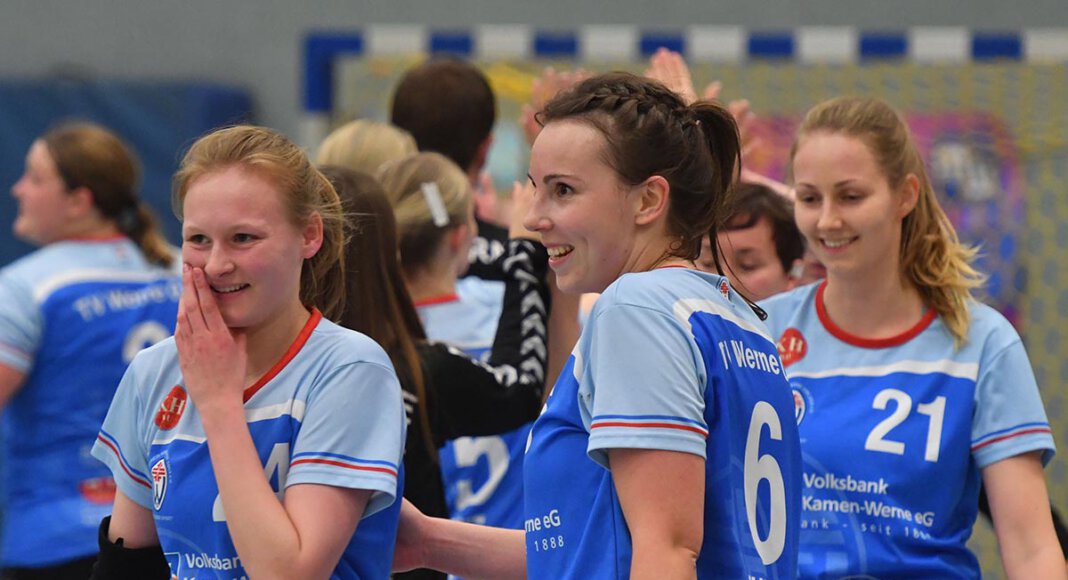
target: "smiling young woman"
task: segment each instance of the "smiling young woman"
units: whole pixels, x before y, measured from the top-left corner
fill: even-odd
[[[101,525],[101,556],[96,578],[214,577],[223,568],[228,576],[264,578],[362,578],[386,576],[397,519],[405,420],[399,385],[388,355],[368,337],[330,323],[343,295],[344,216],[335,190],[292,142],[265,128],[238,126],[206,135],[192,146],[175,177],[174,202],[183,221],[183,288],[175,337],[138,356],[124,377],[92,453],[111,468],[119,488],[112,516]]]
[[[542,236],[560,287],[569,292],[602,292],[575,349],[534,427],[524,462],[524,531],[499,530],[425,517],[405,506],[397,549],[397,569],[420,566],[445,570],[469,578],[700,578],[789,577],[794,575],[800,504],[800,455],[791,399],[771,342],[753,309],[721,276],[692,270],[703,236],[715,234],[739,157],[738,133],[728,111],[706,102],[688,106],[661,84],[621,73],[590,78],[554,98],[539,116],[544,126],[533,146],[529,175],[535,189],[524,225]]]
[[[805,464],[804,499],[809,520],[802,529],[800,578],[863,576],[877,577],[978,578],[978,562],[965,545],[976,517],[980,481],[986,487],[1006,571],[1013,578],[1065,578],[1064,558],[1055,539],[1041,466],[1053,456],[1054,445],[1033,373],[1019,335],[1000,314],[971,297],[983,277],[970,265],[976,251],[961,244],[936,199],[919,152],[901,115],[877,98],[837,98],[817,105],[805,116],[792,149],[792,175],[796,190],[796,221],[814,254],[827,268],[827,280],[763,302],[797,401]]]

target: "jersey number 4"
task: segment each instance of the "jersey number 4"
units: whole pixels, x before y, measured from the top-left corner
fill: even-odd
[[[276,495],[281,502],[284,495],[285,483],[288,473],[290,461],[289,443],[278,443],[273,446],[264,469],[268,482],[275,490]],[[226,522],[226,517],[221,500],[221,496],[217,494],[212,506],[212,517],[214,522]],[[277,488],[272,482],[272,478],[277,478]]]
[[[871,431],[865,443],[865,449],[899,455],[903,455],[905,451],[905,443],[887,438],[889,432],[906,420],[912,409],[912,398],[904,392],[896,389],[884,389],[877,394],[872,405],[874,409],[885,410],[891,400],[897,404],[892,414],[881,421]],[[938,395],[931,403],[921,404],[916,407],[918,413],[929,417],[924,460],[937,463],[939,457],[942,429],[947,398]]]

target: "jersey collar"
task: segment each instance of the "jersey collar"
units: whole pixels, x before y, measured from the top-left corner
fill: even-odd
[[[924,331],[937,318],[937,313],[933,308],[928,308],[921,320],[911,328],[895,336],[877,339],[865,338],[849,333],[835,324],[831,319],[824,304],[824,291],[827,284],[826,278],[819,284],[815,297],[815,305],[819,320],[831,335],[848,344],[859,347],[873,349],[894,347],[904,344]]]

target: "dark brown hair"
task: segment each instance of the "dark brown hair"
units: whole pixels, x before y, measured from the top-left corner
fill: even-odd
[[[792,203],[786,198],[765,185],[754,183],[738,183],[732,188],[730,209],[724,224],[721,229],[725,231],[734,231],[748,229],[755,226],[761,219],[766,219],[771,227],[776,256],[780,262],[784,272],[789,272],[794,262],[804,256],[805,246],[804,239],[795,222]]]
[[[454,58],[434,58],[407,71],[396,87],[391,104],[391,123],[407,131],[414,137],[419,150],[439,152],[450,158],[466,173],[475,161],[479,148],[492,131],[496,116],[496,103],[494,94],[484,74],[476,66]]]
[[[607,143],[603,153],[605,161],[627,185],[638,185],[654,175],[662,176],[670,184],[670,201],[667,225],[670,233],[679,239],[670,248],[669,255],[694,261],[700,253],[702,236],[715,235],[724,217],[728,191],[740,168],[740,143],[735,121],[728,111],[717,104],[700,101],[688,106],[674,93],[658,82],[626,73],[617,72],[592,77],[557,95],[537,117],[542,125],[561,120],[576,120],[590,125],[603,135]],[[718,252],[713,244],[712,250],[714,262],[719,263]]]

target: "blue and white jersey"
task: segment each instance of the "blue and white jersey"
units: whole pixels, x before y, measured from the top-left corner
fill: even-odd
[[[452,519],[497,527],[517,529],[522,528],[522,467],[525,448],[531,425],[527,424],[513,431],[499,435],[480,437],[463,437],[446,442],[439,452],[439,458],[447,505]],[[447,343],[460,349],[471,358],[484,362],[488,360],[497,330],[503,302],[504,282],[468,277],[457,281],[457,295],[438,300],[422,302],[417,307],[429,339]]]
[[[388,356],[369,338],[326,321],[316,310],[284,357],[245,393],[245,415],[266,475],[281,500],[287,486],[308,483],[374,491],[364,515],[331,578],[338,579],[387,578],[390,569],[399,512],[400,470],[405,424],[399,384]],[[174,577],[181,579],[238,579],[247,577],[227,529],[225,508],[219,496],[201,419],[185,388],[173,338],[140,353],[124,377],[91,453],[110,467],[120,491],[153,513],[160,542]]]
[[[1000,314],[979,302],[970,304],[971,323],[966,342],[957,350],[952,336],[932,309],[919,324],[900,336],[878,340],[858,338],[835,326],[822,306],[823,283],[800,288],[762,303],[769,315],[768,324],[778,344],[794,396],[804,459],[800,575],[804,578],[979,578],[981,569],[965,544],[976,518],[981,469],[1002,459],[1040,449],[1046,462],[1053,456],[1054,445],[1030,364],[1018,334]]]
[[[502,309],[505,286],[505,282],[469,277],[460,279],[456,283],[456,293],[420,301],[416,305],[421,321],[431,340],[442,341],[462,350],[474,359],[485,362],[489,357]],[[441,336],[431,333],[431,330],[439,332]]]
[[[146,261],[138,247],[126,237],[97,241],[63,241],[46,246],[0,270],[0,363],[24,374],[24,382],[8,404],[3,416],[5,513],[0,554],[0,567],[42,567],[97,553],[96,530],[100,520],[111,512],[115,485],[107,469],[88,455],[124,371],[138,351],[173,334],[182,281]]]
[[[632,554],[631,535],[621,509],[607,458],[611,449],[651,449],[691,453],[705,459],[704,539],[697,563],[697,578],[784,579],[795,578],[800,506],[800,452],[791,396],[773,342],[748,304],[720,276],[684,269],[664,269],[621,276],[598,300],[576,346],[532,432],[524,477],[526,549],[529,577],[563,579],[628,579]]]

